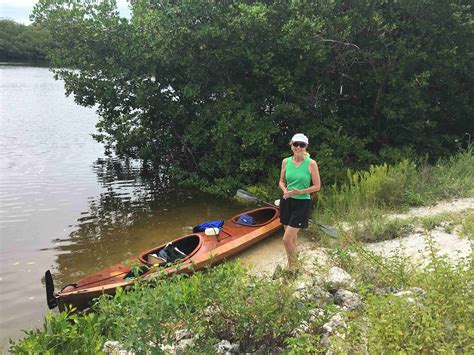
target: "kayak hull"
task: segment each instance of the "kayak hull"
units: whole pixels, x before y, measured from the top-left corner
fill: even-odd
[[[117,264],[96,273],[65,287],[59,292],[55,293],[59,310],[63,311],[72,306],[78,310],[83,310],[91,306],[93,299],[105,294],[114,295],[117,288],[126,288],[130,287],[139,280],[148,280],[159,275],[168,276],[181,273],[191,273],[216,264],[236,255],[281,229],[282,227],[279,220],[279,209],[270,205],[241,213],[225,221],[219,235],[207,235],[203,232],[195,233],[178,238],[169,243],[157,246],[141,253],[126,264]],[[165,251],[168,246],[175,246],[182,255],[180,259],[173,262],[166,262],[157,256],[163,248]],[[245,225],[239,222],[239,217],[244,214],[254,216],[255,225]],[[157,264],[156,260],[162,261]]]

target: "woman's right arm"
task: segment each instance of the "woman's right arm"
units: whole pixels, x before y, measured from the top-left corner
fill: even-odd
[[[288,192],[286,182],[285,176],[286,164],[286,159],[283,159],[281,167],[281,170],[279,184],[280,189],[284,192],[282,193],[285,194]]]

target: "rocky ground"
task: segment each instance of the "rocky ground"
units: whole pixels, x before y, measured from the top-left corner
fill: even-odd
[[[328,303],[335,303],[336,311],[322,327],[321,341],[328,354],[338,353],[332,350],[332,344],[344,337],[342,330],[348,326],[345,317],[346,311],[353,311],[364,307],[362,299],[355,291],[353,277],[341,268],[331,265],[326,248],[317,247],[310,237],[304,233],[300,236],[299,249],[301,259],[305,265],[301,268],[303,271],[298,278],[296,290],[298,298],[317,300],[321,307]],[[443,222],[437,228],[427,231],[419,226],[415,228],[413,233],[405,237],[366,245],[366,249],[384,257],[388,257],[394,254],[407,257],[418,265],[422,266],[427,254],[435,250],[438,254],[447,256],[448,260],[455,262],[460,258],[467,257],[472,253],[471,243],[472,239],[461,235],[459,226],[450,228],[447,222]],[[286,255],[279,235],[246,253],[241,258],[255,274],[263,276],[273,275],[278,265],[283,269],[286,265]],[[386,217],[396,219],[405,219],[431,217],[446,213],[474,213],[474,198],[464,198],[450,201],[445,201],[429,207],[415,208],[404,214],[394,214]],[[403,297],[408,302],[414,302],[425,295],[425,290],[415,287],[407,289],[398,289],[380,290],[380,292],[388,292],[397,297]],[[295,334],[304,333],[311,322],[318,317],[328,317],[323,308],[315,308],[310,318],[295,329]],[[359,353],[368,353],[366,348],[361,348]],[[304,270],[313,270],[305,274]]]

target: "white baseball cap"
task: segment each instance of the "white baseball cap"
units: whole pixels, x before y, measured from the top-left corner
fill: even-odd
[[[297,133],[292,137],[291,142],[302,142],[306,144],[309,144],[308,137],[305,135],[301,133]]]

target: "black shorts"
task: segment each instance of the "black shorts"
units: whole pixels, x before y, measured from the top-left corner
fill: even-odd
[[[295,228],[308,228],[310,211],[311,211],[312,202],[311,199],[296,199],[290,198],[286,199],[280,198],[280,222],[284,225],[288,225]]]

